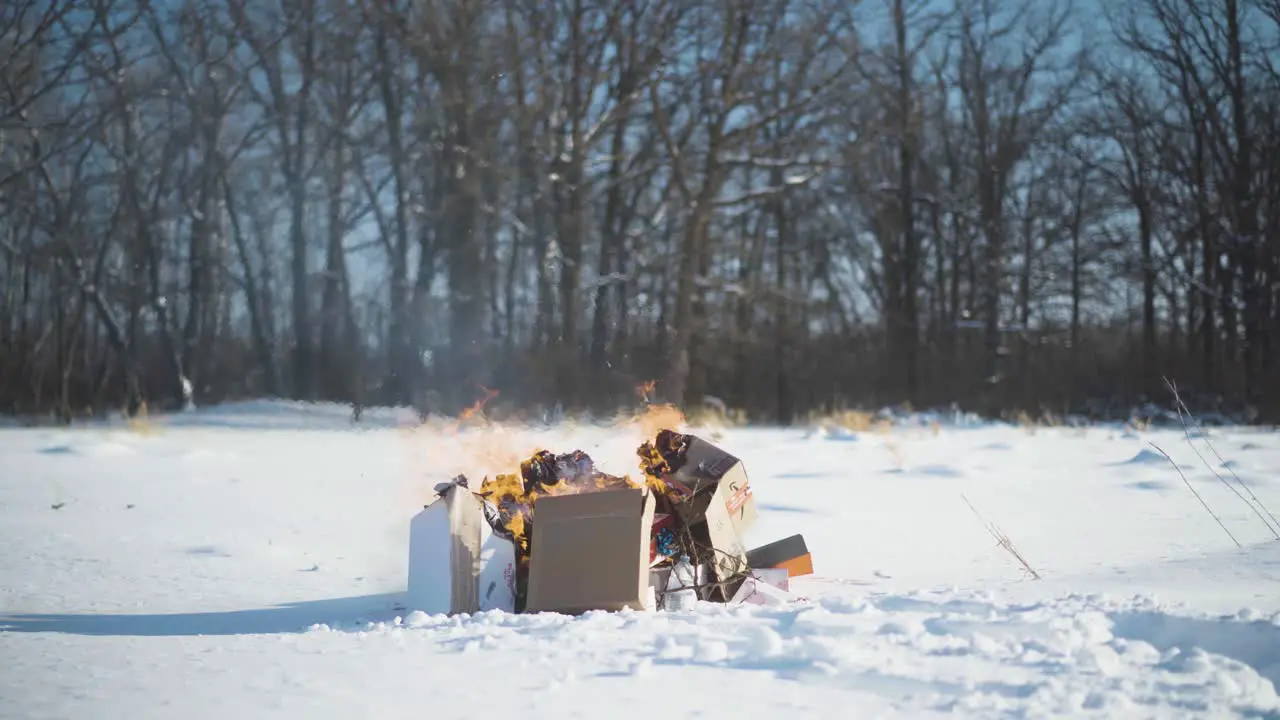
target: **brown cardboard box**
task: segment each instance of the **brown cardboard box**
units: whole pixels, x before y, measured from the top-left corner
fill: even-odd
[[[695,436],[690,436],[685,463],[674,474],[673,479],[690,489],[690,497],[673,505],[694,533],[695,541],[708,547],[708,555],[695,560],[711,562],[716,579],[723,582],[748,568],[746,549],[741,540],[742,534],[754,523],[758,516],[753,494],[744,466],[738,458]]]
[[[548,611],[575,614],[592,610],[644,609],[649,592],[650,574],[650,540],[654,511],[654,498],[648,490],[628,488],[559,496],[545,496],[538,499],[531,541],[528,598],[524,609],[528,612]]]

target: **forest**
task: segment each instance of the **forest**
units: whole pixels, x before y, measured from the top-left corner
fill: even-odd
[[[1280,422],[1280,0],[472,0],[7,0],[0,4],[0,413],[60,420],[262,397],[417,407],[421,413],[456,413],[486,396],[510,412],[607,411],[635,403],[638,385],[669,403],[732,409],[757,422],[788,424],[840,409],[904,404],[1006,413],[1122,415],[1145,403],[1168,404],[1170,379],[1198,412],[1231,412],[1250,422]]]

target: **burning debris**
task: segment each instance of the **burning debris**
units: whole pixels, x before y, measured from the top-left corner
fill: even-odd
[[[748,552],[740,539],[758,517],[752,491],[741,460],[700,438],[663,428],[637,448],[642,481],[599,471],[591,457],[580,450],[559,455],[542,449],[520,463],[519,473],[496,474],[473,492],[464,476],[436,488],[440,499],[423,509],[411,525],[410,602],[428,612],[467,612],[494,607],[516,612],[534,611],[581,612],[594,609],[684,608],[696,600],[723,602],[774,602],[786,597],[786,577],[813,572],[800,535]],[[421,579],[430,572],[432,584]]]
[[[596,471],[592,459],[580,450],[558,455],[541,450],[521,463],[519,474],[499,474],[482,482],[478,495],[494,506],[496,510],[491,513],[493,529],[515,543],[519,552],[528,555],[531,535],[532,508],[539,497],[549,495],[565,495],[629,487],[635,487],[628,477],[617,477]]]
[[[640,467],[646,478],[647,484],[656,492],[666,495],[673,493],[684,495],[688,495],[688,487],[674,484],[672,478],[685,464],[689,447],[689,436],[664,429],[659,432],[653,442],[645,441],[637,450],[637,454],[640,458]]]

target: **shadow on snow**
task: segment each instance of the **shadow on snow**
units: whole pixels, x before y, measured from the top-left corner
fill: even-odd
[[[58,633],[92,636],[124,636],[145,637],[297,633],[315,624],[358,623],[389,620],[401,612],[404,597],[403,593],[382,594],[291,603],[265,608],[233,611],[165,614],[0,614],[0,632],[41,633]]]

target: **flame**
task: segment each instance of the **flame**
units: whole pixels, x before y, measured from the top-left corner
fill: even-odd
[[[522,479],[518,473],[499,473],[492,477],[485,477],[477,494],[495,506],[498,511],[501,524],[522,554],[527,554],[529,550],[529,537],[527,531],[527,518],[532,505],[532,499],[526,496]]]
[[[499,391],[487,388],[482,385],[479,388],[483,391],[484,395],[471,406],[462,411],[457,418],[456,428],[460,429],[464,423],[473,417],[482,414],[486,404],[495,398],[499,395]]]
[[[680,428],[686,425],[686,418],[682,411],[674,405],[670,404],[648,405],[645,410],[632,419],[631,424],[639,429],[641,436],[646,440],[654,437],[660,430]]]
[[[649,398],[656,389],[656,381],[652,380],[649,380],[636,387],[636,393],[646,405],[649,403]]]
[[[689,436],[666,429],[656,433],[652,440],[646,440],[636,449],[640,460],[640,467],[647,485],[657,493],[673,498],[680,498],[688,494],[689,489],[674,479],[674,475],[684,464],[689,445]]]
[[[677,429],[685,426],[687,421],[686,416],[676,405],[667,403],[654,404],[649,401],[657,385],[656,380],[647,380],[634,389],[643,402],[643,409],[633,414],[622,416],[614,426],[629,426],[639,432],[638,442],[644,442],[653,438],[661,429]]]
[[[474,479],[519,466],[521,459],[530,455],[537,443],[518,428],[490,420],[485,414],[485,409],[499,394],[498,390],[479,385],[480,394],[472,405],[452,418],[440,416],[429,418],[417,425],[402,429],[410,465],[410,472],[404,484],[404,494],[415,507],[432,501],[432,489],[439,478],[462,474]]]
[[[581,451],[557,455],[539,449],[520,463],[520,473],[500,473],[484,479],[477,494],[493,505],[498,510],[498,523],[501,529],[517,546],[519,552],[524,556],[528,555],[533,513],[537,499],[544,496],[556,496],[625,488],[638,488],[643,486],[628,476],[619,477],[596,471],[592,459]]]

